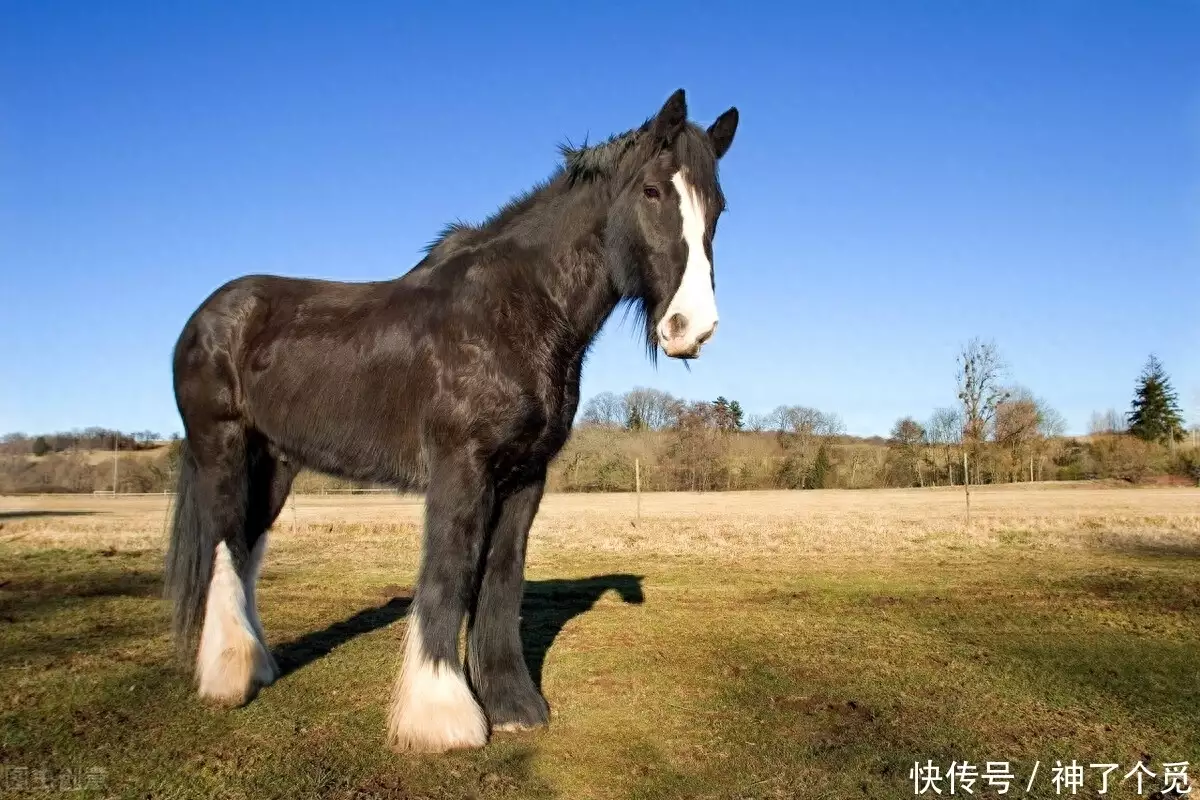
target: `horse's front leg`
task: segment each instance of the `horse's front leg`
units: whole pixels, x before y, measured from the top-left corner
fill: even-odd
[[[458,651],[458,637],[472,595],[482,547],[493,508],[492,482],[481,466],[465,456],[444,456],[431,466],[429,488],[426,495],[426,515],[423,554],[413,605],[409,611],[402,668],[394,687],[388,722],[388,743],[396,749],[432,752],[484,746],[488,737],[487,721],[465,680]]]
[[[528,532],[542,497],[544,485],[544,476],[498,501],[495,520],[488,542],[489,547],[477,601],[471,616],[468,633],[468,663],[471,682],[482,703],[493,730],[522,730],[547,725],[549,717],[548,705],[533,682],[523,655],[519,629],[520,610],[524,584],[524,568]]]

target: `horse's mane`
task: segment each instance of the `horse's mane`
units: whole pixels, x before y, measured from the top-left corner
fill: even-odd
[[[604,141],[594,145],[588,145],[586,141],[579,147],[572,146],[569,141],[559,146],[559,152],[563,160],[560,173],[566,176],[571,185],[589,182],[609,177],[618,172],[625,158],[643,142],[645,126],[641,128],[614,135]]]
[[[544,191],[558,185],[565,189],[612,178],[631,165],[631,156],[647,143],[647,135],[653,120],[648,120],[639,127],[614,135],[594,145],[583,144],[577,147],[568,142],[560,144],[558,148],[562,161],[550,177],[513,198],[480,223],[472,224],[459,220],[446,225],[425,248],[426,261],[438,260],[471,243],[480,234],[505,222],[533,205]],[[673,146],[678,162],[701,182],[715,178],[716,160],[709,137],[700,127],[688,121]]]

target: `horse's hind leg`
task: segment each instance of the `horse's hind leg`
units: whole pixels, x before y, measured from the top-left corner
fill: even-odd
[[[413,606],[409,611],[402,667],[395,684],[388,719],[388,741],[394,749],[434,752],[483,746],[487,738],[487,722],[465,679],[458,654],[458,639],[473,589],[483,541],[492,510],[492,484],[482,467],[467,456],[458,453],[431,464],[429,488],[426,497],[426,521],[422,561]]]
[[[478,694],[493,730],[523,730],[542,726],[548,723],[550,709],[531,678],[523,653],[519,630],[527,536],[543,494],[544,478],[539,479],[500,500],[488,543],[488,551],[479,593],[469,626],[467,659],[472,686]]]
[[[259,641],[267,653],[273,679],[278,676],[279,670],[269,650],[257,606],[256,587],[267,548],[269,531],[285,504],[297,471],[293,465],[271,454],[267,443],[252,433],[247,445],[249,489],[245,535],[246,545],[250,555],[245,568],[239,571],[246,599],[246,614]]]
[[[213,548],[213,561],[196,664],[196,674],[200,696],[226,705],[241,705],[253,697],[259,687],[270,683],[275,677],[275,666],[252,621],[246,579],[257,570],[246,533],[252,507],[250,495],[251,485],[246,432],[239,421],[223,420],[189,428],[189,444],[196,463],[195,494],[198,507],[207,518],[204,527],[209,546]]]

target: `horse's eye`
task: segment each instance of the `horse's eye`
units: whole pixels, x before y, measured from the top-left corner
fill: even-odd
[[[647,184],[643,189],[644,196],[649,199],[659,199],[660,195],[658,188]]]

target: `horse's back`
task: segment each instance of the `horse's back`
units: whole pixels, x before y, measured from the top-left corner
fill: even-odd
[[[376,324],[394,323],[398,296],[411,291],[396,281],[368,282],[343,282],[262,274],[238,277],[219,287],[201,303],[186,324],[177,344],[177,351],[196,346],[202,337],[206,348],[229,349],[243,354],[257,346],[285,338],[328,337],[361,335],[362,323],[374,320]]]
[[[234,416],[272,441],[280,451],[315,466],[359,473],[372,468],[366,463],[354,469],[354,451],[374,451],[383,438],[392,449],[412,450],[395,429],[386,431],[386,421],[415,415],[417,401],[429,394],[427,370],[422,369],[414,330],[403,321],[414,291],[395,282],[351,283],[254,274],[233,280],[214,291],[192,315],[178,341],[175,356],[175,389],[184,415]]]
[[[503,284],[490,280],[489,259],[460,252],[424,261],[424,268],[390,281],[362,284],[255,274],[230,281],[207,298],[189,321],[176,350],[176,390],[186,422],[189,408],[202,410],[203,415],[233,418],[264,435],[278,451],[299,463],[349,478],[403,484],[422,469],[422,447],[427,421],[436,418],[435,439],[472,440],[480,452],[495,452],[519,435],[524,449],[557,451],[566,432],[558,430],[563,394],[550,388],[542,371],[551,343],[531,336],[524,319],[546,318],[556,310],[541,307],[548,301],[520,280]]]

